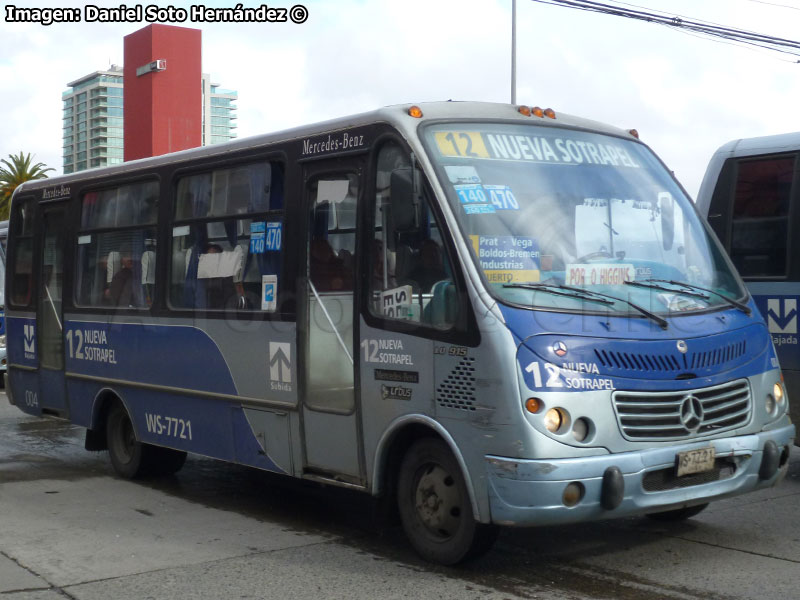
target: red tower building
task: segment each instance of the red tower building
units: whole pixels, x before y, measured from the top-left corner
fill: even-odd
[[[200,146],[202,142],[201,30],[157,24],[153,24],[124,37],[124,160],[128,161]]]

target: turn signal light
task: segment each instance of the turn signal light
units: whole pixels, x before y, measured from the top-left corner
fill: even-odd
[[[423,114],[421,110],[418,106],[414,105],[415,106],[411,106],[408,110],[408,114],[413,117],[416,118],[420,118],[424,115]]]
[[[542,403],[539,399],[535,398],[528,398],[525,404],[525,407],[527,411],[534,414],[538,412],[542,408]]]

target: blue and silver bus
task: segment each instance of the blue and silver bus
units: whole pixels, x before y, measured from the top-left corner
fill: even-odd
[[[6,330],[5,325],[5,279],[6,257],[6,246],[8,221],[1,221],[0,224],[0,375],[3,379],[0,385],[4,385],[5,380],[4,376],[7,370]]]
[[[652,151],[629,132],[537,107],[449,102],[393,107],[278,133],[22,184],[13,196],[8,245],[9,400],[26,413],[67,420],[86,429],[86,449],[107,450],[117,474],[130,478],[178,471],[188,452],[368,493],[395,507],[412,546],[428,560],[451,565],[489,549],[499,526],[535,526],[644,514],[671,520],[691,517],[715,500],[774,485],[784,477],[795,432],[770,332],[732,264],[683,191]]]
[[[800,180],[798,176],[800,148],[800,132],[735,140],[720,146],[710,161],[698,195],[698,210],[704,215],[727,251],[765,319],[776,349],[789,394],[800,393],[800,344],[798,340],[798,301],[800,297],[800,262],[796,258],[800,249],[791,232],[799,230]],[[790,415],[795,423],[800,419],[800,403],[794,402]]]

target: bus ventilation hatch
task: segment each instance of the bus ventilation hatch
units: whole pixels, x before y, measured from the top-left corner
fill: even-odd
[[[436,388],[436,397],[438,405],[442,407],[473,411],[476,410],[475,405],[475,359],[467,357],[461,360],[458,364]]]
[[[700,352],[691,352],[685,355],[677,352],[671,353],[656,353],[624,352],[596,348],[594,352],[601,365],[607,369],[621,374],[625,372],[633,373],[662,372],[666,373],[717,367],[742,357],[746,352],[746,340],[740,340],[714,349]]]

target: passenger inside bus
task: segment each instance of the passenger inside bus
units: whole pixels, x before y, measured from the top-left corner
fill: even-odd
[[[109,265],[113,265],[118,260],[118,267],[116,271],[113,275],[105,294],[113,306],[118,306],[127,307],[133,305],[133,293],[132,289],[133,269],[133,260],[129,249],[125,249],[120,252],[109,253]],[[111,254],[116,254],[112,259]]]
[[[243,260],[244,256],[242,246],[237,244],[231,250],[224,250],[219,243],[208,243],[199,257],[197,269],[198,290],[205,299],[205,308],[213,309],[234,308],[244,308],[245,296],[242,281]],[[190,250],[187,257],[187,267],[191,259]]]
[[[383,242],[380,238],[375,238],[373,245],[373,252],[374,260],[372,289],[377,290],[387,290],[397,287],[397,282],[395,276],[395,269],[396,265],[395,254],[391,251],[387,251]],[[384,277],[384,271],[386,271],[386,277]]]
[[[442,257],[442,249],[436,241],[430,238],[422,240],[418,253],[414,257],[413,265],[407,275],[410,284],[423,293],[429,293],[437,282],[447,278],[444,268]]]
[[[309,272],[313,283],[318,292],[329,291],[351,290],[353,286],[353,277],[352,264],[348,270],[344,260],[336,254],[328,241],[320,237],[316,237],[311,241],[309,255]]]

